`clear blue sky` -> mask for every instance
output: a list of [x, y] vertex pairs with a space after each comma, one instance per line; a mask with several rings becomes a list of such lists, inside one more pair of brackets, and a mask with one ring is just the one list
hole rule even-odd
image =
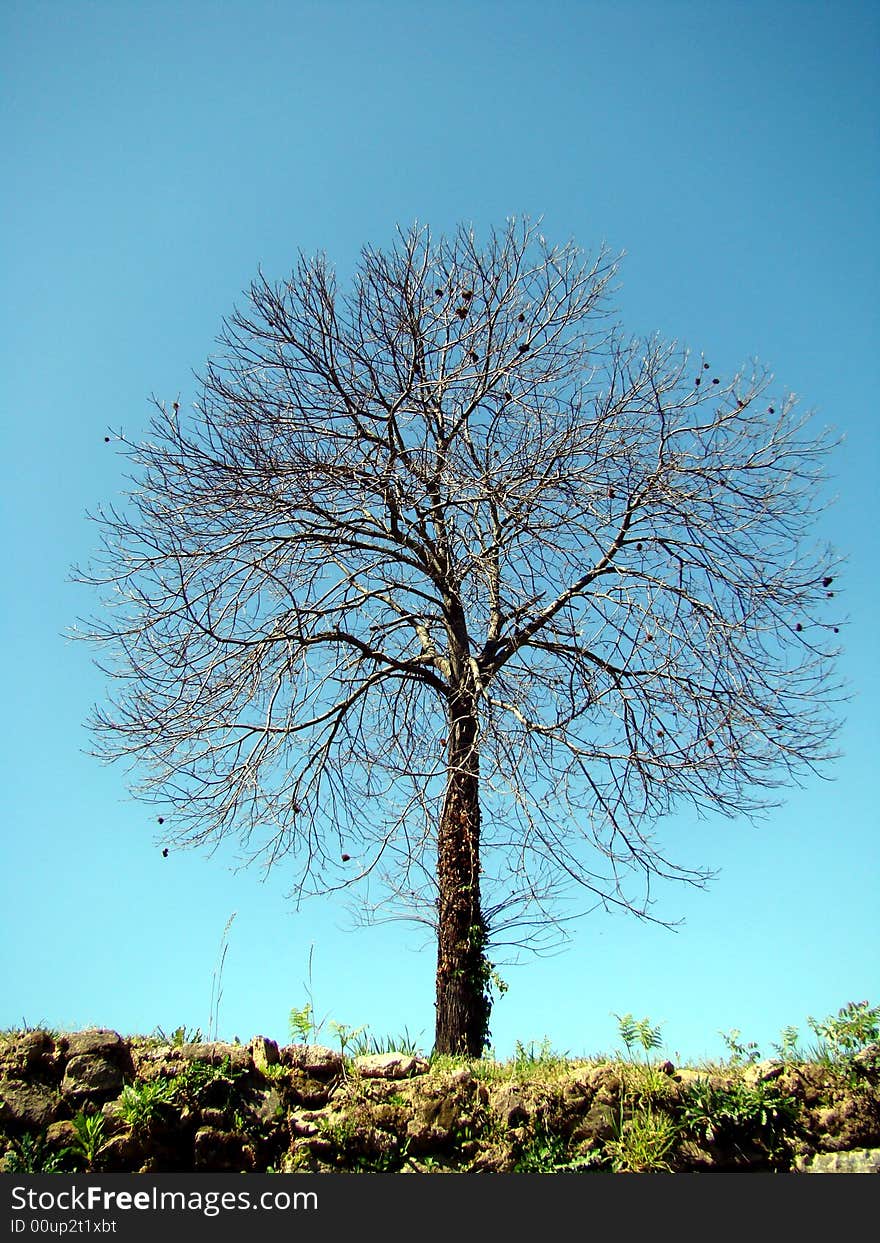
[[0, 15], [3, 148], [2, 448], [4, 771], [0, 1024], [107, 1025], [127, 1032], [209, 1024], [212, 973], [224, 924], [233, 911], [220, 1014], [221, 1035], [287, 1037], [287, 1010], [302, 1003], [310, 945], [317, 1010], [380, 1035], [407, 1027], [431, 1046], [434, 948], [402, 926], [352, 932], [345, 906], [324, 901], [293, 910], [282, 866], [269, 878], [234, 870], [233, 853], [160, 855], [153, 813], [127, 798], [124, 771], [91, 760], [83, 721], [105, 687], [88, 650], [63, 634], [94, 602], [67, 578], [71, 563], [88, 559], [97, 535], [84, 513], [122, 490], [124, 462], [103, 439], [109, 425], [135, 437], [148, 419], [150, 393], [187, 405], [221, 322], [258, 269], [283, 277], [299, 250], [322, 250], [347, 272], [364, 243], [383, 244], [417, 217], [442, 233], [464, 219], [481, 229], [512, 214], [542, 215], [549, 239], [627, 250], [617, 304], [629, 330], [678, 338], [729, 371], [755, 355], [845, 437], [832, 465], [840, 498], [820, 529], [850, 560], [840, 583], [845, 614], [843, 673], [852, 691], [832, 782], [811, 781], [760, 825], [670, 819], [663, 832], [677, 860], [721, 869], [708, 891], [664, 890], [657, 913], [686, 921], [677, 933], [597, 913], [580, 925], [566, 954], [501, 970], [511, 985], [492, 1018], [497, 1052], [546, 1035], [557, 1048], [580, 1054], [616, 1043], [615, 1010], [663, 1021], [668, 1051], [695, 1058], [723, 1052], [718, 1030], [736, 1027], [767, 1049], [782, 1028], [864, 998], [880, 1001], [877, 772], [878, 742], [878, 290], [880, 10], [875, 3], [706, 0], [357, 2], [7, 0]]

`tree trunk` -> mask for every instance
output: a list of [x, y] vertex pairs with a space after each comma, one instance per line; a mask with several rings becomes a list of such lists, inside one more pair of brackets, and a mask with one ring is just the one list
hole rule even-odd
[[480, 829], [478, 731], [473, 701], [468, 698], [452, 708], [448, 744], [448, 777], [438, 836], [438, 941], [435, 1050], [439, 1053], [479, 1057], [487, 1043], [490, 1006], [488, 991], [488, 966], [485, 954], [487, 930], [480, 906]]

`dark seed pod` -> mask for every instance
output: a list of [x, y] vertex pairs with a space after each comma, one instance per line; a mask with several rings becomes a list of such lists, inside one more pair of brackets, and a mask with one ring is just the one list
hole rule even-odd
[[802, 623], [798, 622], [795, 627], [795, 630], [800, 633], [803, 629]]
[[719, 378], [713, 378], [713, 382], [712, 380], [713, 385], [717, 385], [721, 383]]
[[701, 379], [699, 376], [695, 378], [694, 382], [695, 386], [699, 386], [701, 383]]
[[826, 588], [830, 586], [833, 581], [833, 576], [825, 576], [822, 581], [822, 585]]
[[773, 406], [769, 406], [768, 409], [768, 413], [773, 414], [775, 413], [775, 409]]
[[518, 353], [523, 354], [529, 351], [529, 345], [523, 342], [518, 348]]
[[169, 856], [169, 850], [166, 846], [166, 848], [163, 848], [162, 853], [163, 857], [166, 858]]
[[643, 550], [643, 546], [642, 542], [638, 542], [636, 545], [637, 551], [641, 551]]
[[519, 323], [523, 323], [525, 322], [525, 318], [524, 314], [521, 313], [518, 317], [518, 321]]
[[110, 441], [110, 437], [105, 435], [104, 440], [105, 443], [109, 443]]
[[463, 306], [456, 309], [456, 313], [460, 319], [464, 319], [467, 314], [467, 307]]
[[350, 861], [350, 857], [351, 856], [346, 853], [342, 853], [341, 856], [341, 860], [342, 862], [346, 862]]
[[160, 825], [164, 824], [164, 818], [160, 815], [157, 819], [157, 823]]
[[441, 288], [436, 288], [435, 293], [436, 297], [442, 297], [445, 291]]
[[508, 391], [504, 391], [504, 399], [508, 401], [512, 400], [512, 393]]

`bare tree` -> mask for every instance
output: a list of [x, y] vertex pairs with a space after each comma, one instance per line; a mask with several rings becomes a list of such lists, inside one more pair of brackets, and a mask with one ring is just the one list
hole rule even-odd
[[121, 506], [98, 513], [104, 553], [81, 577], [103, 589], [108, 607], [87, 636], [108, 645], [119, 695], [93, 719], [100, 754], [137, 763], [140, 796], [171, 806], [166, 838], [188, 846], [238, 834], [248, 860], [294, 858], [297, 894], [363, 883], [369, 907], [378, 880], [385, 914], [420, 912], [437, 929], [436, 1050], [480, 1054], [488, 1037], [493, 948], [507, 939], [534, 945], [579, 912], [577, 894], [649, 917], [653, 877], [703, 883], [707, 873], [668, 861], [654, 837], [656, 822], [680, 804], [733, 817], [771, 805], [774, 790], [823, 764], [833, 732], [835, 627], [825, 616], [836, 569], [828, 549], [806, 547], [829, 438], [811, 434], [790, 395], [768, 404], [769, 375], [759, 369], [726, 380], [674, 344], [626, 339], [608, 316], [608, 295], [616, 264], [605, 251], [592, 260], [571, 244], [552, 249], [528, 222], [511, 221], [480, 249], [468, 228], [438, 241], [416, 226], [386, 252], [366, 248], [349, 294], [341, 294], [326, 259], [300, 259], [288, 282], [273, 284], [260, 275], [222, 330], [221, 351], [202, 376], [193, 414], [157, 402], [148, 440], [124, 444], [135, 486]]

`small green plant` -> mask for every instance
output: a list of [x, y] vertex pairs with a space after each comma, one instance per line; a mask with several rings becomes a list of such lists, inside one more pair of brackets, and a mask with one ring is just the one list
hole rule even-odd
[[160, 1117], [163, 1107], [171, 1105], [174, 1099], [174, 1083], [162, 1076], [152, 1081], [126, 1085], [122, 1091], [119, 1104], [120, 1117], [135, 1130], [145, 1130]]
[[65, 1153], [56, 1154], [50, 1151], [46, 1144], [44, 1136], [27, 1133], [20, 1137], [10, 1139], [10, 1147], [3, 1159], [3, 1168], [6, 1173], [33, 1174], [61, 1173], [65, 1172], [64, 1159]]
[[[647, 1017], [637, 1021], [631, 1013], [616, 1015], [620, 1036], [626, 1048], [626, 1057], [621, 1066], [621, 1075], [624, 1085], [624, 1096], [634, 1102], [665, 1100], [671, 1094], [671, 1080], [661, 1067], [650, 1060], [647, 1055], [653, 1051], [662, 1048], [661, 1024], [653, 1025]], [[641, 1049], [641, 1058], [636, 1051], [636, 1045]]]
[[294, 1043], [310, 1044], [315, 1043], [320, 1031], [320, 1026], [315, 1024], [313, 1008], [310, 1002], [301, 1008], [293, 1007], [289, 1013], [289, 1028], [291, 1039]]
[[228, 1100], [234, 1090], [234, 1083], [244, 1072], [232, 1068], [231, 1059], [227, 1056], [217, 1065], [199, 1061], [188, 1061], [179, 1074], [169, 1081], [172, 1104], [196, 1107], [203, 1103], [205, 1094], [209, 1091], [216, 1093], [218, 1084]]
[[533, 1040], [526, 1044], [518, 1040], [515, 1043], [512, 1065], [514, 1072], [518, 1074], [530, 1074], [556, 1068], [567, 1060], [568, 1054], [555, 1051], [548, 1037], [544, 1036], [540, 1043]]
[[80, 1110], [72, 1121], [75, 1133], [73, 1141], [62, 1153], [70, 1156], [75, 1160], [84, 1164], [86, 1170], [90, 1172], [96, 1170], [99, 1158], [107, 1143], [106, 1131], [106, 1120], [102, 1114], [86, 1114]]
[[291, 1038], [294, 1043], [315, 1044], [326, 1021], [326, 1015], [318, 1022], [313, 1001], [313, 965], [314, 943], [309, 948], [307, 971], [307, 979], [303, 985], [306, 995], [306, 1004], [301, 1007], [292, 1007], [289, 1013], [289, 1027]]
[[345, 1024], [331, 1021], [330, 1026], [337, 1038], [340, 1048], [340, 1052], [343, 1058], [346, 1056], [346, 1051], [351, 1043], [361, 1037], [366, 1030], [363, 1026], [357, 1028], [353, 1028]]
[[799, 1047], [799, 1033], [796, 1027], [790, 1025], [783, 1028], [780, 1034], [780, 1042], [772, 1045], [780, 1060], [786, 1064], [803, 1060], [802, 1052]]
[[837, 1016], [830, 1016], [820, 1021], [810, 1016], [807, 1022], [821, 1043], [814, 1052], [817, 1058], [841, 1073], [853, 1084], [871, 1072], [880, 1070], [880, 1006], [873, 1007], [866, 1001], [850, 1002], [839, 1009]]
[[173, 1030], [170, 1034], [165, 1032], [161, 1026], [155, 1027], [153, 1035], [159, 1042], [179, 1048], [187, 1044], [203, 1042], [204, 1037], [200, 1027], [188, 1028], [182, 1025]]
[[518, 1154], [514, 1167], [514, 1173], [557, 1173], [571, 1163], [565, 1139], [542, 1128], [529, 1138]]
[[605, 1143], [605, 1154], [615, 1172], [640, 1173], [670, 1172], [672, 1168], [669, 1159], [679, 1139], [679, 1127], [671, 1115], [662, 1110], [656, 1109], [649, 1103], [629, 1112], [626, 1103], [622, 1101], [618, 1115], [613, 1117], [614, 1138]]
[[626, 1048], [628, 1057], [632, 1058], [634, 1045], [639, 1044], [645, 1054], [662, 1047], [661, 1030], [663, 1023], [653, 1026], [647, 1017], [637, 1021], [630, 1012], [622, 1016], [616, 1014], [620, 1036]]
[[771, 1156], [778, 1155], [793, 1129], [797, 1115], [797, 1103], [794, 1098], [783, 1094], [775, 1084], [759, 1081], [753, 1084], [740, 1080], [726, 1086], [714, 1085], [707, 1079], [699, 1079], [686, 1088], [681, 1113], [682, 1125], [700, 1140], [730, 1146], [740, 1152], [745, 1144], [762, 1146]]
[[351, 1055], [355, 1056], [386, 1053], [392, 1052], [403, 1053], [409, 1056], [419, 1056], [422, 1051], [417, 1038], [413, 1038], [406, 1027], [400, 1035], [388, 1035], [383, 1037], [369, 1036], [366, 1028], [358, 1030], [363, 1033], [352, 1038], [350, 1043]]
[[675, 1091], [673, 1079], [657, 1064], [633, 1060], [621, 1063], [620, 1068], [625, 1094], [635, 1101], [653, 1101], [657, 1103], [670, 1099]]
[[758, 1046], [754, 1041], [744, 1043], [740, 1042], [741, 1031], [735, 1027], [727, 1032], [719, 1032], [729, 1053], [728, 1059], [731, 1066], [736, 1066], [752, 1064], [760, 1060], [760, 1051]]

